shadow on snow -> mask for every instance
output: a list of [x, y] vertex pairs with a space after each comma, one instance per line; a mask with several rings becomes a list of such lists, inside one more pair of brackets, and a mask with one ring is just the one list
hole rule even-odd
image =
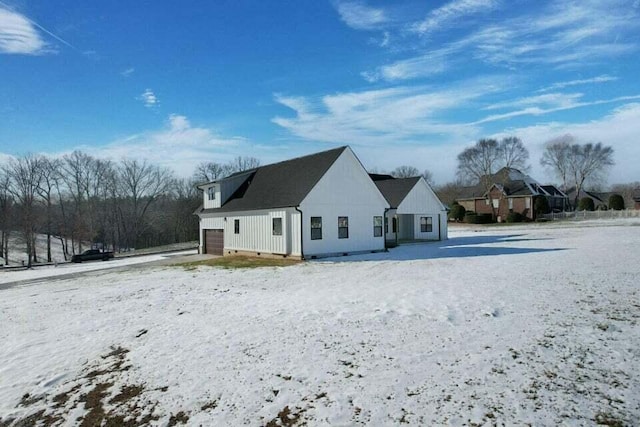
[[552, 239], [541, 239], [521, 238], [525, 234], [513, 234], [511, 235], [482, 235], [476, 236], [454, 237], [444, 241], [413, 243], [404, 244], [394, 248], [390, 248], [388, 252], [369, 253], [340, 257], [323, 258], [317, 261], [343, 262], [366, 261], [399, 260], [414, 260], [448, 258], [457, 258], [487, 256], [510, 255], [549, 252], [566, 250], [566, 248], [523, 248], [503, 246], [479, 246], [486, 245], [504, 243], [531, 242]]

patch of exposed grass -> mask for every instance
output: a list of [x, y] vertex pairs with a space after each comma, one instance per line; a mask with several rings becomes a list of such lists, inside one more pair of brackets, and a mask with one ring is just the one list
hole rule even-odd
[[176, 264], [187, 269], [193, 269], [200, 266], [205, 266], [218, 267], [230, 269], [239, 268], [279, 267], [285, 267], [298, 264], [302, 261], [289, 258], [270, 258], [243, 256], [226, 256], [198, 261]]

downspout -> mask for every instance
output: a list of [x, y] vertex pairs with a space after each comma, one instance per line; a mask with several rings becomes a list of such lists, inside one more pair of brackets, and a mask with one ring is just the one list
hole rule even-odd
[[294, 209], [300, 213], [300, 246], [301, 260], [305, 260], [303, 246], [304, 239], [303, 238], [303, 213], [299, 208], [299, 206], [294, 207]]
[[388, 229], [388, 221], [386, 215], [389, 210], [391, 210], [390, 206], [389, 208], [384, 208], [383, 221], [383, 233], [384, 247], [384, 251], [388, 253], [388, 249], [386, 243], [387, 239], [386, 238], [387, 231], [384, 226], [386, 222]]

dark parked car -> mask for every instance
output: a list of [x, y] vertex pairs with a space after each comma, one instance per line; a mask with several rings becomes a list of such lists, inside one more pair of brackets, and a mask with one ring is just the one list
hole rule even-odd
[[87, 250], [80, 254], [73, 255], [71, 261], [77, 263], [85, 261], [97, 260], [101, 260], [105, 261], [114, 258], [113, 252], [104, 252], [97, 249], [91, 249]]

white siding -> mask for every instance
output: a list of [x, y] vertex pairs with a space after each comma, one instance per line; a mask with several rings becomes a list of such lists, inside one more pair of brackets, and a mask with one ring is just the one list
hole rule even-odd
[[[352, 252], [384, 249], [384, 236], [374, 237], [373, 222], [373, 216], [383, 216], [384, 211], [388, 204], [356, 157], [350, 149], [346, 149], [334, 163], [302, 202], [300, 208], [303, 212], [303, 251], [305, 256]], [[310, 217], [322, 217], [322, 240], [310, 240]], [[349, 237], [344, 239], [338, 239], [338, 216], [346, 216], [349, 220]]]
[[[413, 231], [414, 239], [423, 240], [446, 240], [448, 237], [447, 212], [437, 196], [422, 177], [407, 195], [398, 207], [397, 214], [413, 214]], [[421, 232], [420, 221], [421, 217], [432, 217], [432, 232]]]
[[387, 227], [388, 232], [386, 234], [386, 240], [391, 241], [395, 241], [396, 239], [396, 233], [393, 232], [393, 219], [396, 214], [396, 210], [394, 209], [389, 209], [386, 214], [387, 218], [388, 228]]
[[222, 217], [201, 217], [200, 222], [200, 228], [203, 229], [224, 229], [224, 218]]
[[[231, 213], [227, 215], [224, 229], [225, 251], [243, 251], [260, 252], [280, 254], [287, 254], [287, 237], [285, 234], [288, 220], [286, 211], [282, 210], [275, 211], [253, 211], [245, 213]], [[272, 232], [272, 219], [276, 217], [282, 218], [283, 226], [283, 234], [280, 236], [274, 236]], [[239, 233], [235, 235], [235, 221], [239, 220]]]
[[[203, 206], [205, 209], [216, 208], [220, 208], [220, 199], [221, 195], [220, 190], [220, 185], [213, 183], [203, 187]], [[215, 188], [215, 198], [212, 200], [209, 199], [209, 188]]]
[[[203, 229], [224, 229], [224, 246], [225, 252], [244, 251], [261, 253], [300, 256], [300, 228], [299, 213], [292, 209], [287, 209], [240, 212], [231, 212], [215, 214], [217, 216], [203, 216], [200, 220], [200, 244], [202, 249]], [[282, 236], [273, 236], [273, 218], [282, 218]], [[235, 219], [239, 220], [240, 230], [239, 234], [235, 234]]]
[[[440, 235], [441, 231], [439, 227], [440, 226], [438, 213], [433, 214], [429, 213], [421, 214], [414, 215], [414, 238], [420, 240], [441, 240]], [[432, 230], [431, 232], [421, 232], [421, 218], [423, 217], [431, 218]]]
[[425, 181], [422, 177], [407, 195], [403, 201], [399, 205], [397, 210], [398, 214], [434, 213], [445, 211], [445, 209], [439, 199]]
[[291, 254], [297, 256], [301, 256], [301, 239], [300, 234], [301, 230], [300, 219], [300, 213], [294, 210], [290, 214], [289, 218], [290, 232], [289, 237]]

